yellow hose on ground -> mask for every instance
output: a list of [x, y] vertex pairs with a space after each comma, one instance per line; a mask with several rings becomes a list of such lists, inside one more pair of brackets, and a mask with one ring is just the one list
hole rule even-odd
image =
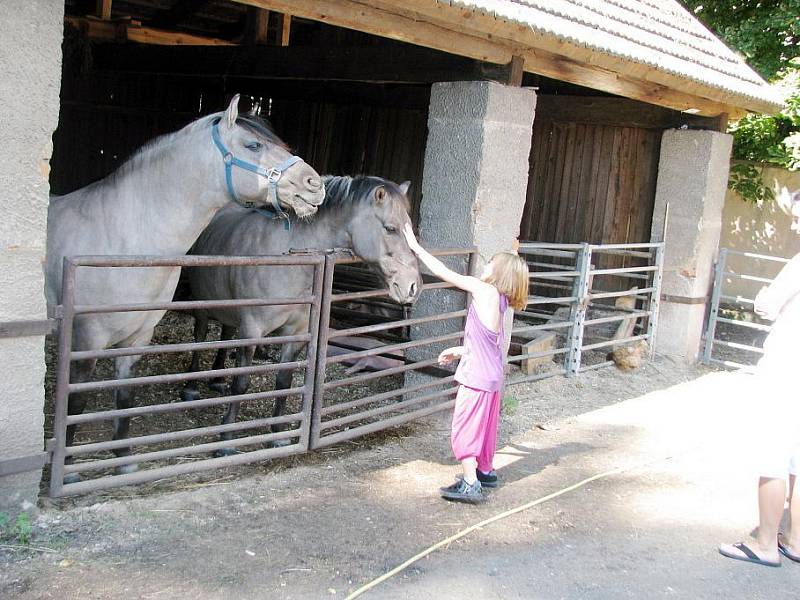
[[508, 510], [477, 523], [431, 546], [377, 578], [348, 595], [345, 600], [352, 600], [361, 595], [397, 574], [409, 566], [440, 548], [449, 544], [467, 535], [472, 532], [496, 521], [526, 510], [569, 492], [599, 479], [648, 465], [663, 459], [656, 460], [623, 468], [617, 468], [595, 475], [543, 497]]

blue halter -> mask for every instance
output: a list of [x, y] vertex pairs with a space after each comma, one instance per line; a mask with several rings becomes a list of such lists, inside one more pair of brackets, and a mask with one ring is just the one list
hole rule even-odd
[[[279, 203], [277, 185], [284, 172], [301, 159], [297, 156], [291, 156], [278, 166], [266, 169], [256, 164], [244, 161], [238, 158], [224, 145], [219, 132], [219, 118], [212, 125], [212, 139], [222, 155], [225, 166], [225, 175], [228, 192], [233, 201], [243, 207], [253, 209], [272, 218], [278, 218], [285, 219], [285, 227], [289, 230], [289, 215], [281, 208]], [[232, 180], [232, 170], [233, 166], [248, 170], [266, 178], [269, 198], [273, 209], [257, 208], [254, 202], [240, 200], [236, 194]]]

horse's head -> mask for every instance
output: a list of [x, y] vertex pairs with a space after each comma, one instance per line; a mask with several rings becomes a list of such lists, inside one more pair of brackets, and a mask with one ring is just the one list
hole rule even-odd
[[293, 156], [286, 145], [272, 130], [266, 121], [254, 116], [238, 114], [239, 95], [237, 94], [212, 127], [212, 136], [225, 166], [223, 185], [233, 200], [245, 206], [270, 207], [277, 211], [292, 210], [300, 217], [312, 216], [325, 198], [324, 184], [319, 174], [299, 157]]
[[363, 178], [368, 185], [364, 190], [365, 197], [358, 204], [358, 208], [351, 223], [350, 235], [352, 240], [353, 251], [365, 261], [375, 266], [387, 284], [392, 299], [401, 304], [407, 304], [415, 302], [419, 295], [422, 283], [417, 258], [409, 247], [402, 233], [405, 224], [410, 223], [409, 210], [410, 204], [407, 197], [409, 182], [405, 182], [399, 185], [387, 180], [375, 177]]

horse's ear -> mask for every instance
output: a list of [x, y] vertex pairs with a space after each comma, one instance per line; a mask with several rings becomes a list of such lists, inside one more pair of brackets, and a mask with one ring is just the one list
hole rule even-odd
[[240, 94], [234, 95], [221, 120], [221, 124], [225, 129], [229, 129], [233, 128], [238, 117], [238, 107], [240, 96]]
[[411, 182], [407, 180], [398, 185], [403, 195], [407, 195], [409, 189], [411, 184]]
[[375, 189], [374, 194], [375, 203], [378, 205], [382, 204], [386, 197], [386, 190], [384, 186], [380, 186]]

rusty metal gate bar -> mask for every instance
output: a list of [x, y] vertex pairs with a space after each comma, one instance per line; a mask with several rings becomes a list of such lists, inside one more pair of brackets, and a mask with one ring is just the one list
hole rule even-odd
[[[457, 388], [451, 372], [436, 370], [437, 358], [411, 359], [393, 354], [441, 343], [455, 344], [463, 335], [463, 321], [466, 315], [467, 297], [464, 309], [437, 314], [333, 331], [330, 327], [331, 304], [335, 302], [387, 296], [387, 289], [333, 294], [332, 287], [335, 265], [357, 262], [357, 259], [329, 256], [326, 261], [324, 289], [326, 293], [321, 308], [318, 362], [316, 373], [315, 403], [311, 427], [311, 448], [318, 448], [401, 424], [452, 407]], [[456, 319], [460, 320], [457, 332], [385, 345], [374, 348], [350, 352], [342, 356], [328, 357], [327, 350], [330, 341], [347, 336], [372, 334], [382, 331]], [[326, 399], [349, 387], [395, 375], [421, 372], [431, 376], [433, 380], [408, 385], [408, 383], [380, 393], [369, 393], [357, 398], [350, 397], [326, 405]], [[355, 360], [376, 356], [398, 360], [402, 365], [379, 371], [328, 381], [327, 367], [349, 360]], [[467, 257], [464, 273], [473, 273], [476, 255], [475, 249], [433, 249], [432, 254], [439, 257]], [[430, 282], [423, 284], [421, 293], [432, 290], [457, 288], [445, 282]], [[444, 385], [446, 389], [432, 390]]]
[[715, 268], [712, 293], [704, 339], [703, 360], [704, 364], [714, 364], [728, 368], [748, 370], [753, 368], [754, 364], [745, 364], [715, 356], [714, 349], [718, 347], [747, 352], [757, 359], [763, 352], [763, 347], [756, 345], [744, 344], [721, 339], [717, 337], [717, 324], [722, 323], [740, 329], [756, 330], [768, 334], [773, 328], [769, 325], [719, 317], [722, 302], [732, 306], [752, 310], [756, 299], [726, 294], [725, 286], [726, 280], [735, 279], [754, 281], [767, 285], [771, 283], [773, 279], [730, 270], [728, 256], [736, 256], [755, 261], [766, 261], [786, 264], [790, 260], [786, 258], [721, 248]]
[[[319, 255], [243, 257], [202, 256], [160, 257], [122, 257], [102, 256], [65, 258], [64, 266], [55, 405], [54, 439], [49, 443], [52, 454], [50, 496], [57, 497], [145, 482], [177, 475], [242, 464], [302, 452], [308, 449], [312, 406], [325, 258]], [[74, 301], [75, 281], [78, 268], [144, 268], [170, 267], [263, 266], [308, 266], [314, 270], [311, 294], [300, 298], [280, 298], [213, 301], [166, 302], [93, 306], [76, 306]], [[301, 335], [191, 343], [85, 351], [72, 351], [72, 334], [75, 317], [83, 314], [162, 310], [185, 310], [221, 307], [281, 305], [306, 304], [310, 306], [309, 332]], [[240, 347], [288, 342], [306, 342], [306, 359], [293, 362], [183, 373], [146, 376], [79, 383], [70, 383], [70, 364], [79, 360]], [[276, 391], [259, 392], [174, 403], [167, 403], [75, 415], [67, 415], [69, 393], [151, 384], [164, 383], [302, 368], [304, 372], [303, 386]], [[126, 417], [157, 414], [302, 394], [301, 412], [274, 418], [257, 419], [224, 425], [181, 430], [108, 441], [66, 446], [66, 429], [68, 425]], [[158, 467], [127, 474], [103, 476], [75, 483], [63, 483], [64, 475], [167, 459], [205, 452], [292, 439], [298, 440], [290, 445], [255, 450], [231, 456], [202, 459], [188, 463]], [[102, 451], [188, 439], [203, 436], [242, 431], [296, 422], [298, 427], [290, 430], [152, 451], [114, 458], [67, 464], [67, 458]]]

